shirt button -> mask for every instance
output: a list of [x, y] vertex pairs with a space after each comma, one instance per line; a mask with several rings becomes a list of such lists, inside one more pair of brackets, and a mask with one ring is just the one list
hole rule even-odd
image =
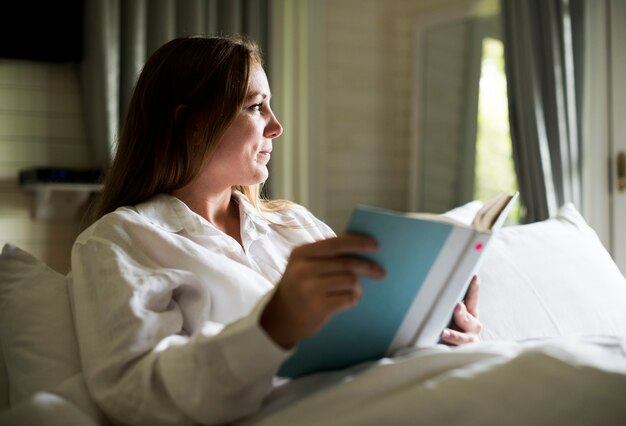
[[231, 253], [236, 251], [237, 250], [237, 246], [233, 244], [229, 246], [228, 251], [231, 252]]

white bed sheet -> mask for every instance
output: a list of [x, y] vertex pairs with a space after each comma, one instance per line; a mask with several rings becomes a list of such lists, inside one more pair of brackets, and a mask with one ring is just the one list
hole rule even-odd
[[318, 425], [445, 424], [518, 425], [559, 424], [626, 424], [626, 338], [596, 336], [584, 338], [568, 338], [519, 342], [499, 342], [481, 343], [452, 350], [442, 346], [354, 368], [347, 371], [320, 374], [284, 383], [276, 388], [262, 411], [253, 417], [239, 422], [237, 426], [262, 425]]
[[[258, 415], [237, 422], [235, 426], [288, 425], [403, 425], [410, 424], [481, 425], [626, 424], [626, 338], [596, 336], [584, 338], [564, 338], [518, 342], [484, 342], [454, 349], [442, 346], [421, 350], [342, 371], [318, 374], [278, 384]], [[105, 425], [105, 421], [59, 393], [40, 392], [18, 406], [0, 414], [0, 425]]]

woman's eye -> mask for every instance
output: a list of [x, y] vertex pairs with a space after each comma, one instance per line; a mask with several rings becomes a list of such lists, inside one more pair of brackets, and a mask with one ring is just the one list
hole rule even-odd
[[263, 105], [263, 103], [262, 102], [250, 106], [249, 108], [254, 111], [260, 111]]

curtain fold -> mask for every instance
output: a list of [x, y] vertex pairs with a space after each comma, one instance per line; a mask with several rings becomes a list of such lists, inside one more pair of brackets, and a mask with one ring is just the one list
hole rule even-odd
[[582, 166], [579, 116], [581, 71], [582, 42], [579, 35], [582, 29], [577, 27], [581, 21], [575, 13], [572, 20], [572, 11], [577, 11], [578, 0], [501, 0], [502, 10], [511, 135], [515, 165], [520, 189], [520, 198], [526, 211], [524, 222], [532, 222], [542, 220], [555, 213], [560, 205], [570, 201], [581, 209], [582, 188]]
[[195, 34], [232, 33], [247, 34], [257, 42], [266, 56], [269, 48], [269, 0], [85, 0], [85, 53], [81, 71], [83, 102], [88, 137], [91, 141], [95, 166], [105, 168], [114, 156], [116, 139], [125, 114], [135, 82], [146, 59], [159, 47], [175, 37]]

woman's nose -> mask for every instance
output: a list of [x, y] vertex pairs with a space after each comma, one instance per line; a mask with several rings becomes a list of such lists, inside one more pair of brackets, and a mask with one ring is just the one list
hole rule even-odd
[[265, 137], [272, 139], [279, 137], [283, 132], [283, 128], [281, 124], [272, 112], [271, 118], [265, 129]]

